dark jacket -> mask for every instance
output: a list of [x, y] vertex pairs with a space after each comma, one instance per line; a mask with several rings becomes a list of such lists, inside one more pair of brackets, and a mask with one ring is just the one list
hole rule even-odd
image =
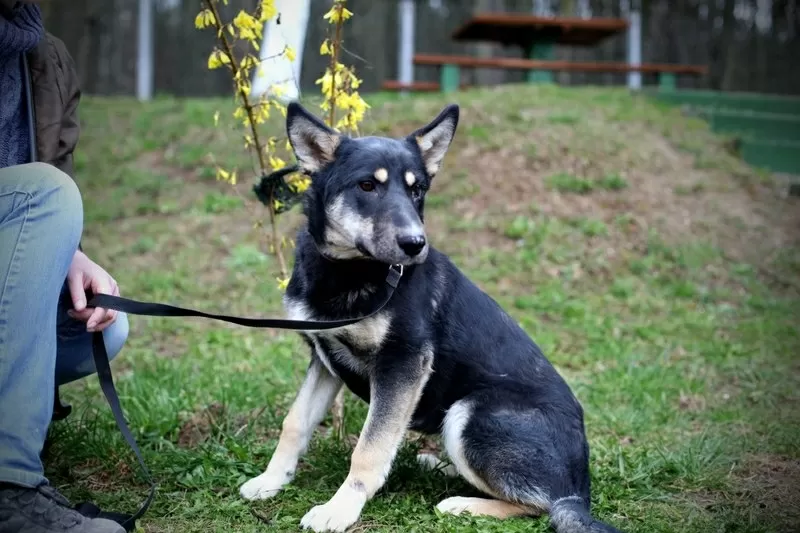
[[77, 109], [81, 95], [75, 65], [63, 42], [49, 33], [45, 33], [38, 46], [26, 55], [33, 102], [35, 133], [35, 142], [38, 160], [53, 165], [69, 175], [74, 179], [73, 152], [78, 142], [80, 130]]
[[[78, 142], [80, 130], [77, 109], [81, 94], [75, 64], [62, 41], [49, 33], [45, 32], [37, 47], [26, 54], [27, 80], [26, 90], [31, 92], [33, 103], [33, 115], [36, 155], [36, 160], [53, 165], [75, 179], [73, 164], [73, 152]], [[19, 0], [0, 0], [0, 10], [10, 11]]]

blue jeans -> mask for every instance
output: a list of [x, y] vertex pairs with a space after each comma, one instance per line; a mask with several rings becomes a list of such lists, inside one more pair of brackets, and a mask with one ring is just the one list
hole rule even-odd
[[[85, 324], [66, 315], [73, 306], [64, 280], [79, 243], [83, 227], [83, 205], [78, 187], [69, 176], [52, 166], [40, 162], [0, 169], [0, 481], [34, 487], [46, 482], [40, 456], [52, 415], [55, 385], [70, 382], [95, 372], [92, 356], [92, 338]], [[127, 317], [119, 312], [117, 320], [103, 332], [110, 359], [119, 352], [128, 335]]]

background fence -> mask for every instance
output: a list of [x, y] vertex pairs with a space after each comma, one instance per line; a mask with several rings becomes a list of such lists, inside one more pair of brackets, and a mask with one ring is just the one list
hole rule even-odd
[[[681, 81], [684, 87], [800, 95], [800, 11], [795, 0], [514, 0], [417, 0], [416, 13], [415, 52], [450, 53], [521, 57], [521, 51], [492, 45], [455, 44], [449, 36], [471, 14], [481, 10], [588, 16], [624, 17], [632, 7], [642, 12], [642, 61], [709, 65], [709, 76]], [[101, 95], [134, 95], [136, 84], [137, 0], [41, 0], [47, 29], [64, 40], [75, 59], [85, 93]], [[181, 96], [230, 95], [229, 82], [222, 72], [208, 72], [205, 62], [214, 42], [209, 32], [194, 29], [194, 18], [200, 8], [200, 0], [155, 0], [155, 92]], [[398, 32], [396, 0], [348, 0], [348, 6], [357, 16], [348, 22], [345, 35], [346, 63], [357, 65], [365, 92], [377, 90], [384, 79], [397, 79]], [[321, 17], [330, 8], [331, 0], [311, 0], [311, 14], [306, 39], [300, 85], [302, 90], [314, 90], [314, 81], [322, 73], [327, 58], [319, 55], [319, 46], [329, 26]], [[599, 47], [588, 49], [558, 48], [557, 58], [577, 60], [626, 60], [625, 35], [610, 38]], [[624, 84], [624, 74], [559, 73], [555, 79], [561, 84]], [[472, 82], [482, 84], [521, 81], [525, 73], [477, 69]], [[230, 0], [227, 10], [233, 14], [243, 7], [252, 8], [258, 0]], [[415, 67], [415, 80], [438, 80], [435, 70]]]

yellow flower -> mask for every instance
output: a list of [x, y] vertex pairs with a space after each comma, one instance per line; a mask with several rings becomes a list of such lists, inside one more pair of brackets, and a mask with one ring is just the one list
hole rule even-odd
[[320, 54], [323, 55], [330, 55], [332, 52], [329, 41], [328, 39], [325, 39], [322, 44], [320, 48]]
[[277, 15], [277, 10], [274, 3], [274, 0], [262, 0], [260, 6], [261, 4], [261, 9], [260, 20], [262, 23], [267, 21], [271, 19]]
[[301, 175], [295, 174], [293, 178], [289, 181], [289, 185], [296, 193], [301, 193], [308, 189], [312, 181], [308, 177]]
[[296, 54], [294, 50], [289, 46], [287, 44], [284, 50], [284, 53], [286, 57], [290, 62], [294, 62], [296, 57]]
[[230, 172], [218, 166], [216, 176], [218, 180], [222, 180], [227, 181], [234, 185], [236, 184], [236, 170]]
[[269, 159], [269, 163], [271, 166], [273, 170], [278, 170], [285, 167], [286, 163], [281, 159], [270, 154]]
[[269, 111], [269, 107], [266, 105], [259, 105], [256, 111], [256, 116], [258, 120], [258, 123], [263, 123], [267, 121], [270, 115]]
[[261, 23], [248, 13], [241, 9], [240, 11], [234, 19], [233, 21], [233, 25], [239, 32], [240, 38], [248, 40], [257, 48], [254, 42], [261, 37]]
[[288, 284], [290, 280], [290, 278], [280, 279], [282, 278], [276, 278], [278, 282], [278, 288], [281, 290], [285, 290], [288, 286]]
[[256, 57], [251, 54], [247, 54], [242, 60], [241, 65], [240, 65], [242, 69], [250, 69], [257, 65], [259, 61]]
[[242, 94], [249, 96], [251, 89], [250, 83], [247, 81], [243, 81], [239, 83], [239, 87], [238, 87]]
[[275, 84], [270, 87], [271, 92], [274, 97], [280, 97], [286, 94], [286, 87], [282, 84]]
[[239, 30], [244, 29], [249, 29], [254, 30], [260, 27], [260, 25], [256, 19], [251, 15], [244, 10], [240, 10], [236, 17], [235, 17], [233, 21], [233, 25]]
[[223, 65], [230, 64], [230, 58], [226, 53], [218, 49], [213, 50], [208, 59], [208, 69], [211, 70], [218, 68]]
[[206, 27], [214, 24], [214, 16], [212, 12], [208, 9], [204, 9], [196, 15], [195, 23], [195, 27], [199, 29], [203, 29]]
[[320, 78], [315, 81], [315, 84], [321, 84], [321, 88], [323, 95], [328, 96], [330, 95], [333, 85], [333, 77], [329, 69], [326, 69], [325, 74]]
[[331, 9], [322, 17], [330, 22], [328, 23], [335, 24], [348, 19], [354, 14], [343, 6], [343, 2], [337, 1]]

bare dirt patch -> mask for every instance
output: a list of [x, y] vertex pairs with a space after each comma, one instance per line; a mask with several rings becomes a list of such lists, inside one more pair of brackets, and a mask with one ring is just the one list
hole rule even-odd
[[220, 420], [224, 418], [225, 414], [225, 407], [221, 404], [216, 402], [194, 413], [183, 422], [178, 433], [177, 446], [184, 448], [192, 448], [205, 441], [211, 434], [215, 425], [218, 425]]
[[[592, 133], [555, 136], [552, 132], [533, 130], [523, 140], [516, 134], [494, 141], [497, 146], [487, 147], [483, 142], [467, 139], [454, 143], [454, 153], [448, 157], [449, 173], [467, 170], [480, 187], [476, 194], [457, 201], [450, 209], [467, 219], [481, 212], [510, 217], [535, 210], [546, 216], [567, 219], [586, 217], [611, 223], [622, 214], [629, 219], [629, 231], [608, 238], [618, 246], [628, 248], [646, 239], [652, 228], [668, 243], [677, 244], [693, 240], [703, 240], [721, 248], [732, 260], [750, 263], [771, 273], [777, 256], [788, 248], [800, 246], [800, 200], [783, 196], [754, 175], [741, 179], [719, 170], [697, 168], [696, 156], [680, 151], [664, 138], [642, 126], [627, 124], [612, 134], [627, 142], [626, 148], [607, 155], [585, 146]], [[613, 173], [625, 180], [628, 186], [621, 190], [595, 189], [583, 194], [547, 186], [548, 177], [559, 173], [590, 179]], [[530, 146], [539, 147], [532, 156]], [[503, 242], [495, 236], [492, 244]]]
[[738, 496], [743, 500], [743, 504], [751, 507], [753, 513], [764, 517], [764, 522], [779, 526], [779, 531], [787, 533], [800, 531], [800, 459], [770, 455], [759, 454], [746, 457], [741, 467], [734, 471], [735, 485], [738, 489]]

